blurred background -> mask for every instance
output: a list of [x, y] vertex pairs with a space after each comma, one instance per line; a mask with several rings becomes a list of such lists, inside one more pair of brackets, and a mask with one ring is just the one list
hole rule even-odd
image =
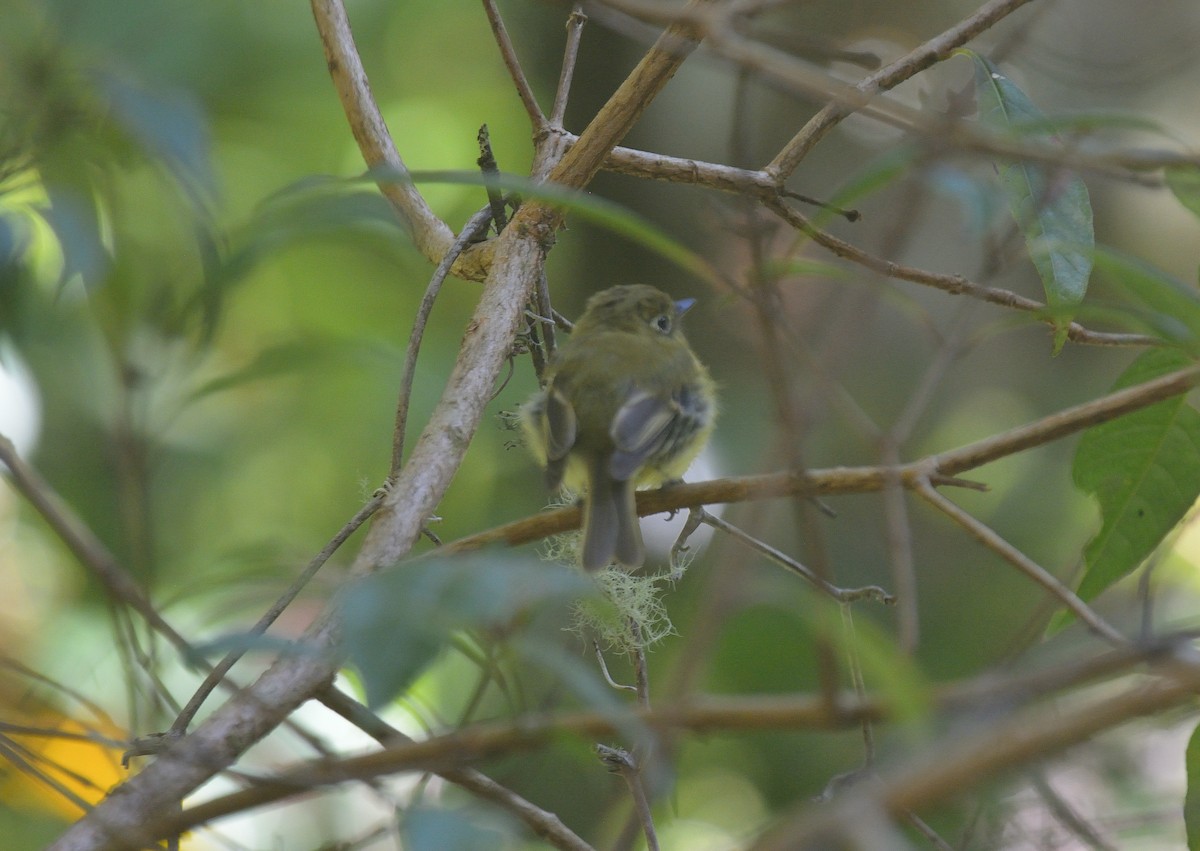
[[[387, 472], [396, 393], [411, 320], [431, 271], [370, 183], [350, 180], [363, 172], [306, 6], [289, 2], [0, 0], [0, 429], [144, 586], [167, 620], [199, 643], [245, 630], [375, 489]], [[742, 284], [768, 264], [780, 278], [790, 336], [786, 372], [805, 400], [802, 433], [782, 433], [762, 364], [758, 325], [746, 303], [621, 236], [571, 219], [547, 267], [556, 308], [574, 318], [589, 294], [617, 282], [644, 281], [698, 301], [687, 334], [719, 384], [723, 411], [702, 478], [779, 470], [793, 440], [811, 467], [881, 463], [880, 437], [903, 418], [911, 428], [898, 451], [905, 461], [973, 441], [1102, 394], [1137, 352], [1072, 344], [1053, 357], [1049, 329], [1026, 316], [869, 273], [836, 260], [732, 195], [602, 173], [590, 190], [687, 245]], [[11, 758], [0, 774], [0, 834], [39, 848], [123, 776], [120, 741], [165, 729], [198, 677], [107, 596], [11, 487], [0, 485], [0, 720], [12, 727], [94, 733], [90, 738], [0, 735]], [[996, 61], [1048, 116], [1089, 116], [1085, 148], [1194, 150], [1199, 133], [1200, 7], [1185, 0], [1032, 2], [972, 45]], [[788, 184], [797, 192], [854, 206], [862, 221], [828, 220], [828, 229], [878, 256], [1043, 298], [1037, 272], [1019, 248], [989, 160], [916, 143], [902, 132], [856, 116], [819, 144]], [[531, 132], [478, 3], [353, 0], [347, 5], [374, 93], [410, 169], [475, 170], [477, 128], [486, 122], [501, 170], [528, 173]], [[813, 593], [779, 568], [718, 535], [663, 600], [675, 629], [649, 654], [655, 695], [797, 692], [815, 687]], [[1044, 595], [916, 500], [906, 514], [920, 589], [913, 682], [944, 682], [1006, 664], [1037, 668], [1086, 640], [1075, 628], [1038, 647], [1029, 625]], [[860, 733], [714, 735], [681, 747], [659, 826], [665, 848], [731, 849], [862, 761]], [[688, 61], [624, 143], [643, 150], [755, 168], [764, 165], [819, 107], [702, 49]], [[1183, 841], [1172, 803], [1183, 793], [1181, 735], [1168, 719], [1108, 740], [1046, 771], [1056, 787], [1133, 849]], [[782, 4], [746, 22], [747, 34], [851, 82], [970, 14], [977, 4], [815, 0]], [[1070, 480], [1071, 439], [974, 471], [991, 491], [951, 496], [1056, 575], [1073, 577], [1098, 514]], [[547, 503], [539, 473], [504, 420], [537, 386], [528, 358], [518, 357], [442, 506], [434, 531], [447, 541], [537, 512]], [[410, 806], [464, 807], [463, 795], [429, 779], [398, 781], [372, 794], [353, 789], [229, 821], [189, 839], [188, 848], [313, 847], [341, 840], [388, 848], [394, 837], [364, 828]], [[602, 847], [614, 841], [628, 815], [627, 793], [576, 740], [482, 766]], [[1192, 283], [1200, 260], [1200, 224], [1167, 190], [1086, 174], [1098, 240]], [[927, 818], [964, 848], [1074, 847], [1025, 778]], [[577, 134], [643, 53], [655, 29], [598, 6], [585, 29], [566, 127]], [[821, 531], [837, 583], [891, 587], [891, 546], [880, 498], [835, 498]], [[497, 689], [474, 704], [478, 666], [447, 649], [388, 716], [405, 731], [508, 712]], [[438, 301], [421, 354], [414, 395], [413, 436], [438, 398], [481, 285], [452, 279]], [[505, 0], [499, 6], [543, 106], [554, 95], [568, 6], [540, 0]], [[932, 115], [961, 109], [971, 87], [971, 60], [955, 57], [898, 88], [894, 97]], [[1164, 623], [1193, 625], [1195, 536], [1184, 531], [1156, 570]], [[788, 503], [730, 506], [724, 516], [789, 553], [806, 554]], [[298, 635], [339, 585], [353, 540], [272, 633]], [[422, 184], [432, 208], [455, 230], [486, 201], [477, 186]], [[861, 603], [854, 617], [887, 660], [897, 657], [895, 610]], [[480, 805], [466, 817], [493, 848], [543, 847]], [[526, 706], [572, 705], [582, 700], [535, 671], [523, 672]], [[366, 738], [316, 709], [300, 717], [337, 748], [366, 747]], [[585, 669], [595, 668], [590, 648], [548, 618], [547, 634]], [[278, 767], [304, 751], [283, 733], [260, 746], [259, 764]], [[1119, 625], [1136, 624], [1131, 588], [1118, 587], [1099, 604]], [[937, 732], [940, 720], [880, 735], [881, 754]], [[38, 764], [80, 801], [31, 774], [21, 762]], [[260, 651], [240, 670], [243, 682], [271, 657]], [[1098, 274], [1088, 300], [1102, 305], [1109, 290]]]

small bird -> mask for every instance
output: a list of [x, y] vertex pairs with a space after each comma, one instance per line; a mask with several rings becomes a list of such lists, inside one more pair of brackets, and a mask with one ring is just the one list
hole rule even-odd
[[591, 572], [616, 561], [625, 567], [641, 567], [645, 554], [633, 491], [679, 481], [710, 436], [716, 415], [716, 397], [712, 380], [683, 337], [679, 323], [695, 299], [674, 300], [652, 285], [613, 286], [592, 296], [569, 338], [545, 373], [545, 385], [521, 410], [529, 445], [545, 468], [548, 487], [584, 491], [582, 565]]

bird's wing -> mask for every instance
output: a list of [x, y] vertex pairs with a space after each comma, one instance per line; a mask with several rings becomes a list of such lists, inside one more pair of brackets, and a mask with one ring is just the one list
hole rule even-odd
[[610, 427], [610, 436], [616, 446], [609, 466], [612, 477], [621, 481], [629, 479], [647, 460], [660, 450], [679, 413], [678, 405], [668, 398], [635, 389], [617, 412]]
[[542, 431], [545, 440], [546, 464], [544, 473], [547, 486], [550, 490], [557, 490], [563, 483], [566, 470], [567, 456], [577, 440], [577, 420], [574, 408], [562, 392], [552, 385], [546, 392], [541, 413]]
[[546, 444], [547, 458], [552, 461], [564, 459], [577, 440], [577, 421], [574, 408], [564, 394], [556, 387], [552, 385], [547, 392], [544, 412], [546, 427]]

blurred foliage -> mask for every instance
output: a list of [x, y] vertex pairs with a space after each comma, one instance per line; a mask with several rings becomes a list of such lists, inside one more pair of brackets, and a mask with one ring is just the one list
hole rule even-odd
[[375, 709], [399, 696], [457, 632], [474, 628], [501, 635], [533, 617], [539, 608], [588, 595], [589, 586], [581, 575], [562, 566], [546, 566], [487, 554], [471, 557], [442, 559], [435, 556], [377, 573], [347, 586], [339, 604], [340, 635], [349, 662], [360, 671], [368, 706]]
[[[0, 335], [30, 368], [45, 414], [32, 461], [141, 583], [168, 619], [199, 644], [241, 634], [381, 482], [388, 466], [395, 397], [409, 326], [431, 270], [364, 175], [304, 4], [109, 0], [5, 0], [0, 29]], [[1053, 335], [1034, 318], [876, 277], [808, 247], [735, 197], [601, 173], [559, 237], [548, 268], [556, 306], [570, 318], [591, 292], [618, 281], [643, 280], [698, 299], [687, 333], [721, 385], [722, 412], [711, 458], [717, 476], [777, 470], [781, 440], [801, 440], [813, 467], [879, 462], [879, 433], [906, 419], [905, 459], [980, 439], [1106, 392], [1137, 353], [1067, 344], [1055, 359]], [[849, 639], [838, 612], [760, 555], [718, 535], [662, 600], [675, 630], [648, 652], [653, 701], [665, 704], [692, 693], [771, 694], [815, 689], [817, 639], [858, 660], [869, 687], [910, 721], [875, 731], [882, 759], [942, 732], [926, 708], [938, 684], [1004, 663], [1036, 668], [1084, 643], [1076, 627], [1031, 650], [1028, 624], [1047, 604], [1041, 591], [921, 504], [909, 503], [907, 520], [919, 584], [920, 644], [911, 658], [895, 647], [895, 610], [857, 603]], [[1085, 177], [1071, 184], [1075, 218], [1094, 215], [1097, 273], [1053, 286], [1010, 240], [1014, 227], [993, 162], [940, 150], [856, 118], [811, 153], [792, 186], [863, 214], [854, 225], [822, 211], [813, 220], [883, 257], [1066, 303], [1079, 321], [1155, 335], [1194, 356], [1197, 336], [1195, 173], [1171, 172], [1172, 195]], [[381, 576], [345, 593], [360, 687], [408, 734], [558, 706], [611, 705], [627, 697], [601, 683], [591, 647], [568, 629], [571, 584], [527, 549]], [[154, 679], [184, 700], [197, 680], [173, 654], [112, 612], [100, 588], [9, 489], [0, 491], [0, 642], [48, 679], [5, 672], [0, 715], [34, 700], [113, 738], [165, 730], [173, 716]], [[502, 170], [520, 176], [530, 168], [529, 128], [477, 4], [359, 0], [349, 9], [372, 86], [408, 166], [421, 173], [472, 173], [478, 125], [487, 122]], [[1042, 17], [1014, 19], [977, 46], [1011, 51], [992, 105], [1028, 104], [1012, 133], [1036, 141], [1057, 132], [1085, 146], [1195, 136], [1200, 120], [1185, 111], [1199, 74], [1187, 38], [1166, 67], [1158, 48], [1079, 76], [1080, 51], [1117, 51], [1157, 24], [1064, 1]], [[850, 731], [688, 737], [658, 783], [666, 847], [729, 847], [863, 763], [862, 734]], [[818, 107], [701, 54], [690, 59], [626, 142], [649, 150], [756, 167], [766, 162]], [[955, 500], [1060, 577], [1076, 575], [1096, 529], [1114, 522], [1071, 486], [1074, 441], [1061, 441], [971, 472], [991, 491], [954, 493]], [[532, 846], [526, 834], [460, 794], [424, 780], [395, 797], [421, 805], [399, 816], [375, 799], [323, 810], [287, 807], [278, 821], [228, 829], [245, 846], [345, 838], [379, 817], [417, 847]], [[834, 44], [891, 59], [973, 9], [972, 3], [899, 4], [791, 3], [753, 22], [763, 40], [856, 79], [871, 62], [835, 60], [820, 50]], [[540, 476], [499, 414], [522, 403], [536, 383], [526, 360], [517, 359], [431, 528], [446, 541], [536, 512], [546, 503]], [[601, 846], [612, 842], [628, 814], [628, 795], [581, 741], [563, 740], [482, 767]], [[837, 499], [819, 528], [839, 585], [892, 584], [884, 509], [875, 495]], [[791, 370], [805, 403], [803, 435], [779, 435], [760, 357], [761, 324], [745, 298], [706, 271], [740, 282], [760, 272], [779, 284]], [[567, 127], [579, 132], [642, 52], [642, 29], [609, 27], [599, 15], [586, 29]], [[421, 355], [410, 420], [418, 429], [436, 401], [480, 289], [454, 280], [439, 299]], [[501, 9], [543, 104], [554, 90], [566, 6], [510, 0]], [[19, 848], [40, 846], [76, 811], [16, 803], [8, 789], [33, 783], [16, 771], [0, 791], [0, 832]], [[734, 505], [724, 516], [803, 561], [814, 545], [785, 505]], [[971, 64], [957, 58], [895, 93], [936, 111], [955, 111], [971, 82]], [[338, 554], [271, 635], [295, 637], [340, 587], [348, 550]], [[474, 179], [419, 184], [438, 214], [455, 229], [485, 201]], [[1191, 504], [1192, 488], [1142, 547], [1096, 583], [1126, 577]], [[1135, 623], [1129, 583], [1118, 582], [1097, 603], [1123, 627]], [[95, 775], [79, 756], [55, 755], [104, 788], [120, 774], [107, 750]], [[953, 805], [928, 816], [953, 836], [973, 815]], [[309, 724], [340, 747], [362, 744], [323, 715]], [[273, 739], [262, 747], [272, 765], [309, 753]], [[1188, 553], [1180, 553], [1176, 599], [1194, 600]], [[998, 789], [987, 803], [1000, 823], [1022, 805]], [[103, 705], [116, 721], [96, 722], [71, 691]], [[1074, 463], [1107, 474], [1108, 452], [1085, 462], [1092, 432]], [[610, 653], [614, 680], [635, 679], [629, 658]], [[1109, 425], [1117, 443], [1137, 449], [1125, 419]], [[250, 672], [270, 659], [266, 644], [251, 649]], [[1040, 234], [1079, 249], [1083, 234]], [[1026, 178], [1024, 204], [1045, 188]], [[1181, 10], [1174, 30], [1197, 34]]]
[[[1054, 348], [1057, 353], [1066, 342], [1067, 328], [1078, 305], [1083, 301], [1091, 274], [1094, 243], [1093, 214], [1086, 186], [1081, 177], [1061, 169], [1052, 170], [1023, 161], [1005, 161], [1000, 166], [1001, 180], [1013, 217], [1024, 236], [1030, 255], [1042, 280], [1048, 308], [1056, 323]], [[981, 55], [969, 52], [975, 66], [975, 83], [981, 122], [992, 129], [1010, 133], [1018, 140], [1035, 141], [1039, 138], [1028, 128], [1046, 122], [1041, 113], [1024, 92]]]
[[[1192, 507], [1200, 493], [1200, 414], [1183, 397], [1167, 400], [1087, 430], [1080, 442], [1072, 469], [1077, 486], [1095, 495], [1101, 507], [1104, 525], [1085, 549], [1086, 572], [1079, 584], [1079, 595], [1087, 601], [1140, 566]], [[1121, 389], [1187, 366], [1192, 360], [1175, 350], [1155, 350], [1142, 354], [1117, 381], [1114, 389]]]

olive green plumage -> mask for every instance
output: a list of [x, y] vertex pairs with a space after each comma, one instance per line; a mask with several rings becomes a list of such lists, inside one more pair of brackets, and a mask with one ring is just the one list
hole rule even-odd
[[680, 319], [693, 303], [690, 299], [677, 302], [658, 289], [645, 285], [618, 285], [591, 297], [582, 317], [548, 369], [544, 388], [523, 408], [522, 419], [531, 448], [545, 466], [548, 486], [584, 492], [584, 528], [581, 561], [591, 571], [615, 562], [635, 568], [644, 562], [644, 548], [635, 508], [634, 490], [679, 480], [710, 437], [716, 411], [713, 382], [688, 345], [680, 329]]

